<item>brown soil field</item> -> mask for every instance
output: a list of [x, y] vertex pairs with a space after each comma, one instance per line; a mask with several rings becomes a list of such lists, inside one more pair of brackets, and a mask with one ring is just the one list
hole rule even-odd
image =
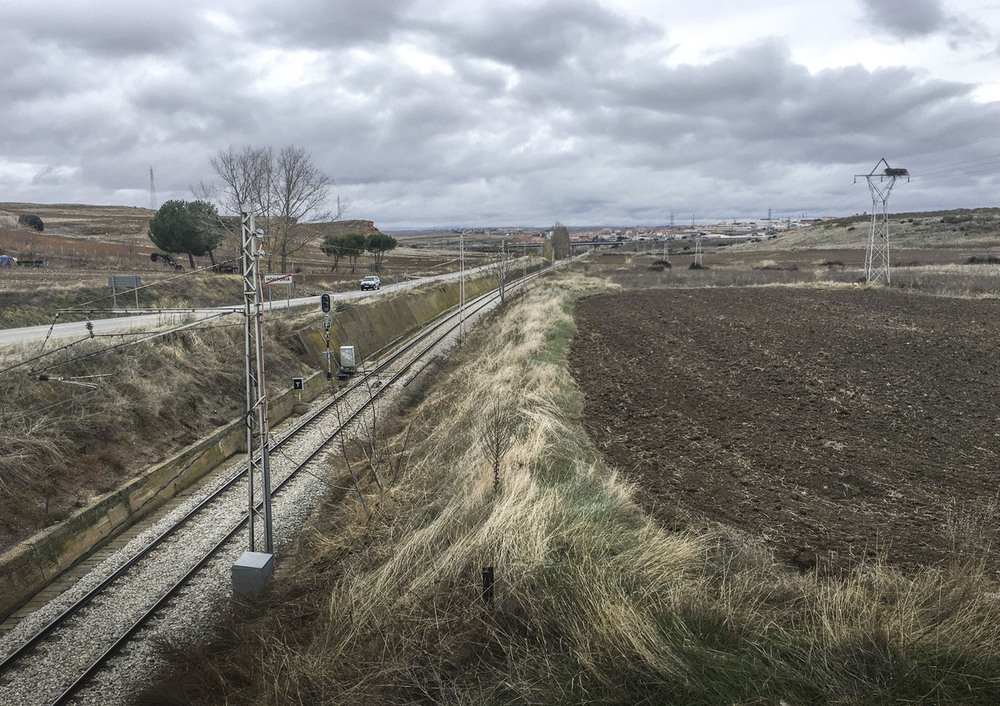
[[[21, 261], [36, 260], [44, 262], [41, 268], [17, 268], [13, 270], [0, 270], [0, 290], [16, 281], [35, 282], [79, 281], [88, 278], [105, 279], [109, 273], [122, 274], [156, 273], [166, 278], [175, 272], [162, 261], [152, 262], [149, 256], [158, 250], [145, 237], [137, 238], [93, 236], [77, 237], [20, 228], [0, 228], [0, 254], [12, 254]], [[373, 256], [367, 253], [358, 258], [356, 271], [352, 272], [348, 261], [342, 258], [336, 270], [332, 270], [333, 260], [321, 252], [317, 244], [312, 244], [290, 260], [288, 270], [297, 275], [296, 284], [308, 284], [325, 291], [342, 291], [356, 288], [361, 278], [373, 271]], [[437, 275], [460, 269], [460, 262], [455, 252], [410, 247], [406, 241], [401, 241], [398, 247], [384, 257], [380, 275], [385, 283], [410, 277]], [[469, 252], [466, 256], [466, 266], [472, 268], [496, 259], [495, 253]], [[216, 261], [221, 262], [236, 257], [228, 242], [216, 253]], [[190, 268], [187, 255], [173, 255], [174, 260], [187, 272]], [[207, 268], [211, 266], [209, 257], [195, 257], [196, 268]]]
[[676, 528], [704, 522], [723, 522], [762, 538], [782, 560], [801, 568], [840, 571], [874, 555], [907, 569], [947, 560], [959, 552], [983, 550], [998, 539], [997, 497], [1000, 402], [1000, 301], [937, 297], [889, 288], [823, 288], [763, 287], [643, 290], [593, 296], [579, 301], [574, 314], [578, 331], [570, 351], [571, 367], [584, 395], [585, 427], [609, 462], [635, 483], [637, 498], [657, 521]]

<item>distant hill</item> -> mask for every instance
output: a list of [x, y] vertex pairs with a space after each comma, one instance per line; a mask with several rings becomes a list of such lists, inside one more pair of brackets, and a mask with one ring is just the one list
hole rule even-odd
[[[156, 212], [147, 208], [116, 206], [69, 204], [42, 204], [7, 202], [0, 204], [0, 230], [19, 230], [18, 217], [22, 215], [37, 215], [43, 221], [45, 233], [56, 236], [95, 239], [110, 242], [147, 242], [148, 224]], [[307, 223], [300, 226], [314, 231], [319, 242], [328, 235], [338, 235], [350, 232], [359, 232], [365, 235], [375, 232], [379, 232], [372, 221], [355, 219], [331, 222]]]
[[0, 229], [17, 229], [19, 215], [36, 215], [43, 221], [45, 233], [66, 237], [107, 239], [114, 241], [130, 240], [140, 236], [145, 241], [149, 222], [155, 212], [146, 208], [119, 206], [68, 204], [0, 203]]
[[[892, 248], [937, 248], [1000, 247], [1000, 207], [889, 214], [889, 240]], [[844, 218], [826, 220], [806, 228], [781, 232], [775, 238], [766, 240], [767, 246], [776, 249], [809, 248], [866, 248], [870, 231], [871, 216], [867, 214]]]
[[321, 240], [332, 235], [343, 235], [349, 233], [360, 233], [367, 236], [373, 233], [381, 232], [374, 225], [372, 221], [354, 219], [356, 220], [345, 220], [328, 222], [306, 223], [297, 226], [302, 229], [307, 229], [315, 232], [317, 239]]

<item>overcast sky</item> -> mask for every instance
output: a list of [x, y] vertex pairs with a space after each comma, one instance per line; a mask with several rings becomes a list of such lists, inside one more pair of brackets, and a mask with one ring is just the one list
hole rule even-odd
[[842, 215], [872, 210], [868, 186], [853, 175], [871, 172], [881, 158], [912, 173], [912, 180], [896, 185], [889, 202], [891, 212], [1000, 205], [1000, 4], [995, 0], [467, 0], [205, 0], [193, 4], [164, 0], [1, 0], [0, 25], [0, 201], [150, 205], [149, 170], [154, 169], [157, 201], [193, 198], [192, 185], [212, 178], [209, 158], [229, 145], [299, 146], [335, 181], [331, 196], [351, 201], [347, 217], [372, 220], [382, 229], [460, 225], [649, 224], [766, 217]]

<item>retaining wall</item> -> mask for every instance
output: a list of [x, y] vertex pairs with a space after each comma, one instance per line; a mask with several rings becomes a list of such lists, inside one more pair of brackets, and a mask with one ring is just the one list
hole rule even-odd
[[[243, 420], [239, 419], [227, 425], [77, 512], [65, 521], [44, 530], [0, 556], [0, 616], [8, 616], [59, 574], [96, 548], [160, 506], [236, 453], [246, 451], [246, 433]], [[355, 345], [357, 358], [362, 361], [459, 303], [459, 285], [457, 281], [437, 283], [396, 295], [387, 294], [353, 304], [343, 302], [331, 315], [331, 348], [336, 359], [340, 345]], [[311, 401], [329, 389], [323, 352], [326, 346], [322, 328], [311, 328], [298, 332], [301, 342], [315, 358], [318, 372], [305, 380], [301, 400]], [[299, 398], [297, 392], [287, 390], [268, 401], [269, 422], [274, 426], [289, 417]], [[489, 290], [494, 284], [488, 276], [466, 281], [466, 296], [471, 298]]]

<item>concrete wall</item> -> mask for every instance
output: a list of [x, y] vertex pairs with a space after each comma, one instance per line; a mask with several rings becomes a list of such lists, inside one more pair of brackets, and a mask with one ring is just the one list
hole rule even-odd
[[[0, 617], [9, 615], [60, 573], [96, 548], [160, 506], [238, 452], [246, 452], [245, 428], [241, 419], [227, 425], [74, 514], [70, 518], [35, 535], [0, 557]], [[384, 295], [331, 312], [331, 349], [337, 354], [341, 345], [355, 345], [358, 358], [362, 361], [457, 304], [459, 300], [459, 282], [434, 284], [396, 296]], [[329, 389], [322, 353], [326, 346], [321, 328], [302, 330], [299, 335], [307, 350], [315, 356], [318, 372], [305, 380], [301, 400], [311, 401]], [[269, 422], [274, 425], [287, 418], [300, 397], [290, 389], [269, 399]], [[470, 299], [490, 289], [494, 284], [488, 276], [466, 282], [466, 296]]]

